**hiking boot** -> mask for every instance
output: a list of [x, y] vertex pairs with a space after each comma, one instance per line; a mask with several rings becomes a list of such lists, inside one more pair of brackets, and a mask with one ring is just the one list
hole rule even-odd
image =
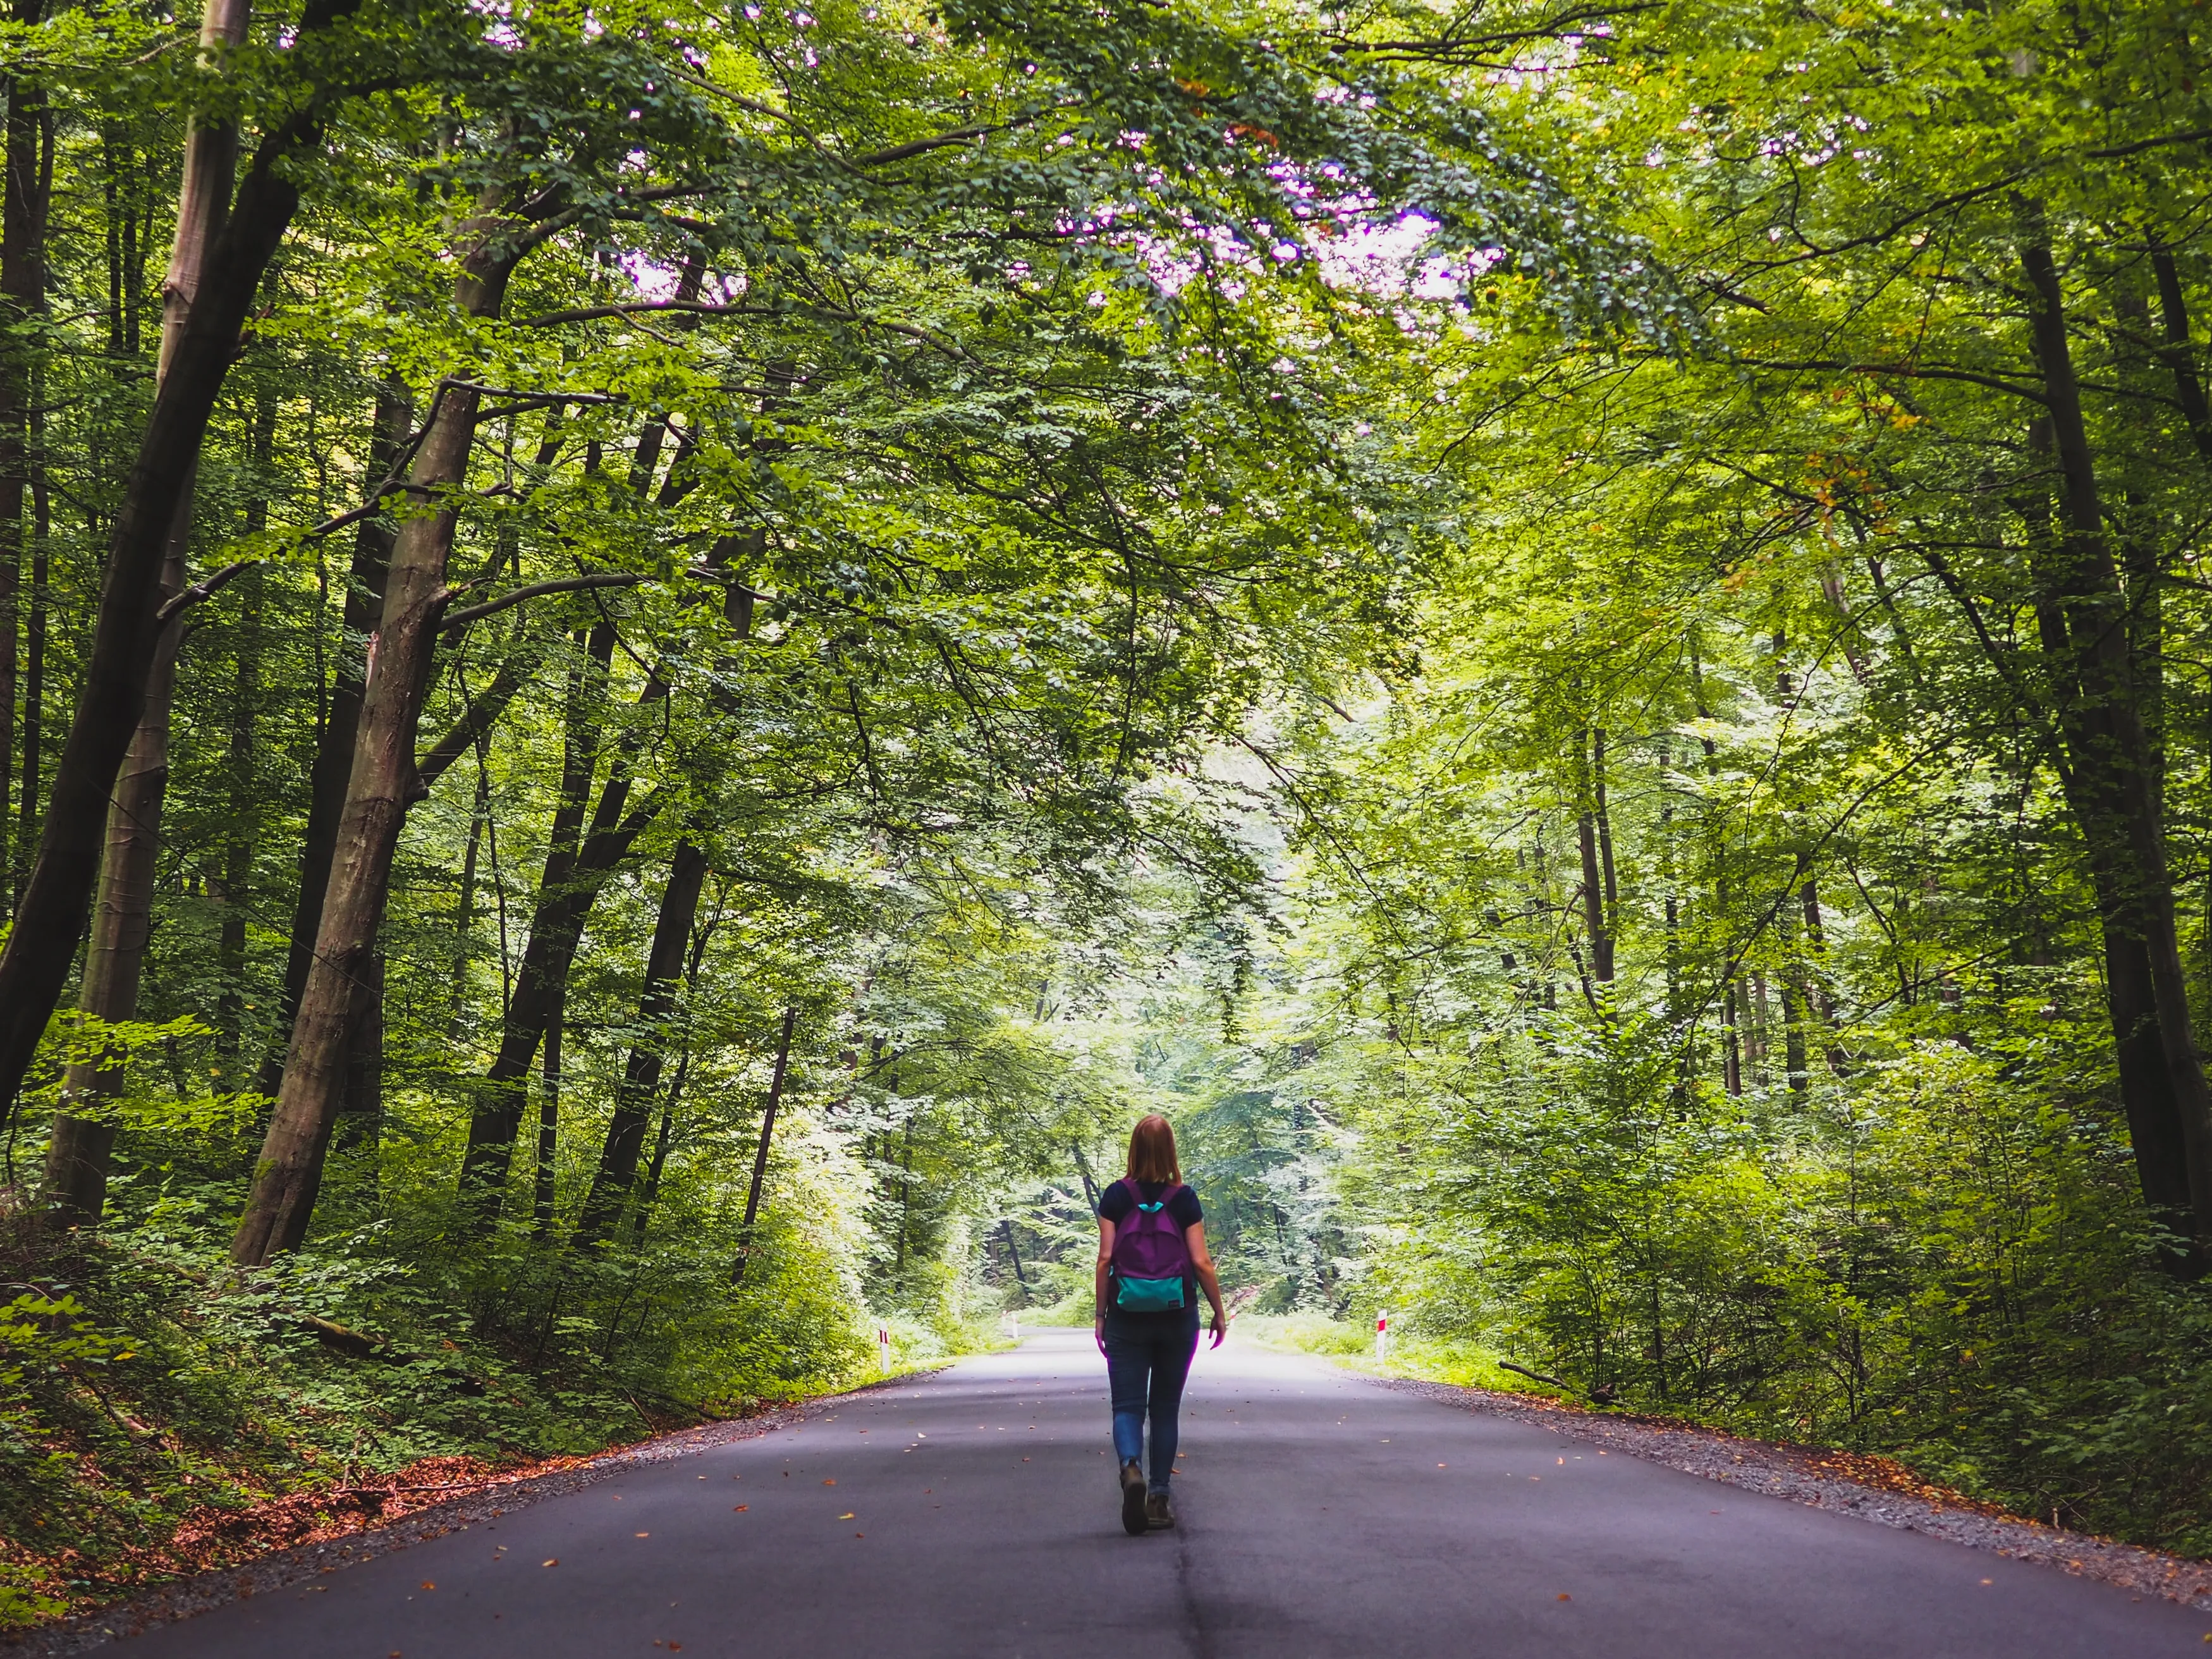
[[1171, 1529], [1176, 1525], [1168, 1492], [1154, 1492], [1148, 1494], [1145, 1502], [1146, 1523], [1148, 1530]]
[[1124, 1462], [1121, 1468], [1121, 1520], [1125, 1533], [1132, 1536], [1141, 1535], [1148, 1530], [1148, 1521], [1146, 1480], [1139, 1462], [1133, 1459]]

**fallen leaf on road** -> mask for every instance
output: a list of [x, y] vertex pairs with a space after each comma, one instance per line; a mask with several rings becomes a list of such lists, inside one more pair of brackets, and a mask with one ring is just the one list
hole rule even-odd
[[1572, 1599], [1570, 1595], [1565, 1593], [1561, 1593], [1557, 1596], [1557, 1600], [1560, 1601], [1569, 1601]]
[[836, 1483], [836, 1479], [826, 1479], [821, 1483], [827, 1486], [834, 1486]]
[[635, 1534], [634, 1536], [641, 1539], [650, 1537], [649, 1532], [646, 1532], [641, 1531]]
[[749, 1510], [749, 1505], [745, 1504], [741, 1504], [734, 1507], [734, 1512], [744, 1512]]
[[434, 1583], [425, 1581], [419, 1585], [421, 1589], [426, 1591], [431, 1591], [436, 1589]]
[[558, 1565], [557, 1559], [549, 1559], [542, 1563], [542, 1567], [550, 1568]]
[[852, 1512], [848, 1512], [838, 1517], [841, 1521], [855, 1518], [855, 1515]]

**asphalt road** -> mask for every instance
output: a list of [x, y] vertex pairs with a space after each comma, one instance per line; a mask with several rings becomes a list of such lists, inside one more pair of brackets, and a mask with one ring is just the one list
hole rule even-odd
[[1186, 1405], [1179, 1530], [1132, 1539], [1120, 1530], [1103, 1365], [1084, 1333], [1050, 1331], [1010, 1352], [850, 1400], [824, 1419], [621, 1474], [602, 1484], [128, 1641], [132, 1659], [608, 1659], [613, 1656], [1031, 1656], [1031, 1659], [1536, 1655], [1553, 1659], [1720, 1659], [1847, 1656], [1901, 1659], [2203, 1654], [2212, 1617], [2065, 1573], [1715, 1484], [1525, 1427], [1376, 1388], [1315, 1363], [1231, 1346], [1200, 1355]]

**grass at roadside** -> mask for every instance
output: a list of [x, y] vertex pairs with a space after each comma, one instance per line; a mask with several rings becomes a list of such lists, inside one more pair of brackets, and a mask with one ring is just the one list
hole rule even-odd
[[1555, 1398], [1556, 1392], [1501, 1368], [1494, 1352], [1472, 1340], [1393, 1334], [1385, 1363], [1375, 1358], [1375, 1334], [1371, 1325], [1333, 1320], [1316, 1314], [1295, 1314], [1285, 1316], [1245, 1315], [1233, 1327], [1238, 1335], [1264, 1348], [1319, 1355], [1352, 1370], [1373, 1375], [1406, 1377]]

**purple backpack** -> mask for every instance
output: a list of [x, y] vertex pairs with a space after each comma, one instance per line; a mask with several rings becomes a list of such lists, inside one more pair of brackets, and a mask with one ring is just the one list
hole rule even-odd
[[1167, 1204], [1182, 1188], [1170, 1182], [1155, 1201], [1145, 1202], [1141, 1187], [1133, 1179], [1124, 1178], [1135, 1207], [1116, 1229], [1109, 1262], [1116, 1285], [1116, 1307], [1133, 1313], [1176, 1310], [1187, 1305], [1186, 1286], [1192, 1263], [1183, 1231], [1167, 1212]]

